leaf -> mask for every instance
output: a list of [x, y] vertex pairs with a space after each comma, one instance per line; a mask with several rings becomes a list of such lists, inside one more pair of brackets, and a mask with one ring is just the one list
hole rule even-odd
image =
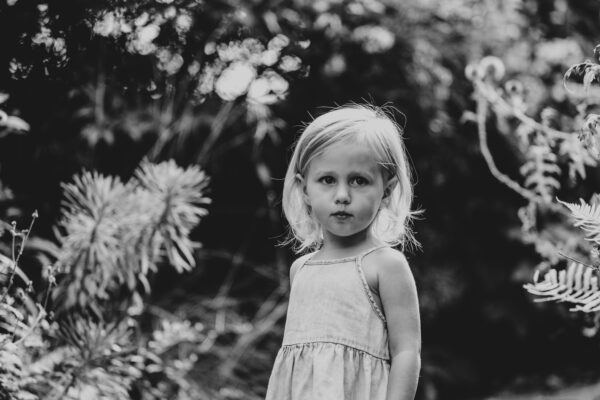
[[572, 216], [575, 220], [574, 225], [576, 227], [581, 227], [587, 234], [586, 240], [594, 241], [596, 244], [600, 244], [600, 207], [596, 204], [587, 204], [584, 200], [580, 198], [580, 204], [569, 203], [558, 200], [558, 202], [566, 206], [571, 212]]
[[0, 126], [5, 126], [8, 128], [18, 131], [29, 131], [30, 129], [30, 125], [26, 122], [20, 118], [15, 116], [8, 116], [6, 120], [1, 123], [0, 122]]
[[524, 287], [528, 292], [539, 297], [535, 302], [568, 302], [576, 305], [569, 310], [573, 311], [594, 312], [600, 310], [600, 291], [598, 285], [598, 276], [595, 268], [590, 268], [585, 266], [581, 263], [571, 262], [566, 270], [557, 271], [556, 269], [552, 269], [545, 273], [543, 280], [539, 281], [539, 270], [536, 271], [534, 283], [530, 284], [525, 284]]
[[597, 81], [599, 69], [597, 65], [593, 65], [586, 68], [586, 71], [583, 80], [583, 85], [584, 89], [586, 92], [590, 90], [591, 85], [596, 78]]
[[549, 145], [543, 144], [529, 146], [526, 154], [529, 159], [520, 168], [520, 172], [524, 177], [524, 185], [537, 193], [547, 201], [551, 201], [552, 193], [561, 187], [560, 183], [555, 176], [560, 174], [561, 170], [556, 163], [558, 158], [552, 151]]
[[10, 258], [0, 254], [0, 275], [10, 276], [13, 273], [21, 279], [26, 285], [30, 284], [30, 280], [27, 275], [23, 272], [21, 268], [15, 265], [14, 261]]
[[597, 166], [597, 160], [593, 157], [589, 150], [585, 147], [581, 141], [574, 137], [570, 137], [560, 142], [558, 153], [561, 155], [566, 156], [569, 167], [569, 178], [573, 181], [575, 181], [578, 175], [581, 179], [586, 179], [586, 166], [594, 167]]
[[585, 61], [585, 62], [573, 65], [565, 72], [564, 76], [564, 80], [567, 81], [572, 80], [579, 83], [583, 81], [586, 74], [589, 69], [595, 65], [589, 61]]

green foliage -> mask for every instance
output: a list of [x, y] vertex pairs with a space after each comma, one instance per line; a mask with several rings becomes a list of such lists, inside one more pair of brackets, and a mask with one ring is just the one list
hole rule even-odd
[[[19, 266], [19, 261], [37, 215], [35, 212], [28, 230], [18, 230], [14, 221], [8, 231], [11, 237], [11, 258], [0, 254], [0, 394], [3, 399], [37, 399], [35, 392], [30, 386], [36, 382], [27, 372], [33, 355], [43, 352], [47, 346], [42, 337], [43, 333], [48, 330], [49, 326], [46, 320], [47, 315], [45, 306], [35, 301], [32, 295], [32, 282]], [[47, 282], [46, 299], [53, 282], [50, 278]]]
[[62, 346], [52, 351], [36, 362], [35, 366], [56, 379], [48, 380], [51, 385], [49, 398], [78, 398], [85, 397], [103, 399], [128, 399], [132, 383], [142, 376], [143, 364], [144, 359], [138, 355], [139, 348], [127, 323], [96, 323], [79, 315], [60, 322], [57, 336]]
[[[27, 230], [19, 231], [14, 223], [5, 231], [11, 233], [12, 257], [0, 255], [0, 281], [2, 288], [0, 303], [0, 398], [10, 400], [59, 399], [129, 399], [134, 392], [141, 399], [191, 399], [206, 398], [186, 377], [198, 357], [192, 350], [205, 340], [202, 325], [193, 325], [173, 317], [156, 319], [157, 327], [147, 334], [141, 330], [138, 320], [123, 313], [123, 307], [137, 301], [136, 307], [127, 310], [130, 315], [140, 315], [144, 310], [141, 294], [150, 290], [148, 278], [163, 263], [171, 264], [178, 272], [188, 271], [195, 266], [193, 251], [199, 244], [188, 239], [190, 232], [206, 214], [205, 206], [210, 200], [203, 195], [209, 180], [198, 167], [180, 168], [172, 160], [155, 165], [145, 160], [128, 183], [90, 171], [75, 177], [72, 183], [63, 185], [64, 194], [63, 213], [56, 230], [59, 247], [46, 246], [56, 257], [55, 265], [45, 268], [46, 293], [42, 296], [45, 304], [52, 290], [58, 319], [47, 316], [46, 306], [36, 302], [33, 283], [18, 264], [33, 224]], [[185, 354], [177, 348], [181, 346], [188, 346]], [[57, 282], [56, 271], [60, 271]]]
[[[559, 302], [567, 302], [575, 304], [571, 311], [596, 312], [600, 310], [598, 278], [594, 273], [594, 268], [575, 262], [571, 262], [567, 268], [557, 272], [557, 269], [550, 269], [544, 276], [544, 280], [539, 280], [539, 271], [535, 274], [533, 283], [523, 286], [530, 293], [540, 297], [533, 301], [540, 302], [552, 301]], [[583, 331], [591, 336], [597, 332], [597, 329], [589, 330]]]
[[528, 188], [540, 196], [546, 201], [551, 201], [553, 191], [560, 189], [560, 184], [556, 177], [561, 171], [560, 167], [556, 165], [557, 157], [548, 145], [532, 145], [528, 148], [527, 157], [528, 161], [520, 168], [520, 173], [525, 177], [524, 186]]
[[[600, 310], [600, 289], [598, 282], [600, 268], [597, 263], [600, 243], [600, 210], [596, 198], [592, 199], [594, 203], [589, 204], [580, 198], [580, 204], [575, 204], [559, 201], [563, 205], [567, 207], [571, 213], [573, 226], [581, 228], [586, 234], [585, 240], [593, 243], [590, 255], [593, 265], [582, 263], [574, 260], [564, 269], [558, 270], [554, 268], [543, 271], [537, 270], [534, 276], [534, 283], [523, 286], [528, 292], [540, 297], [537, 301], [548, 301], [567, 302], [575, 304], [570, 310], [597, 314]], [[598, 333], [599, 324], [595, 317], [596, 324], [592, 327], [586, 327], [583, 332], [590, 337]], [[543, 280], [539, 278], [543, 272]]]
[[[546, 107], [540, 113], [541, 122], [535, 121], [524, 113], [525, 98], [519, 82], [508, 81], [502, 89], [500, 83], [504, 73], [504, 66], [500, 59], [489, 57], [467, 67], [466, 73], [476, 89], [477, 119], [481, 148], [490, 169], [496, 178], [528, 200], [528, 205], [519, 210], [524, 242], [533, 244], [542, 259], [535, 272], [533, 282], [523, 285], [528, 292], [539, 297], [536, 302], [567, 302], [575, 305], [569, 310], [595, 314], [594, 327], [584, 329], [585, 335], [594, 335], [598, 332], [600, 309], [600, 289], [598, 285], [600, 266], [598, 259], [600, 240], [600, 210], [598, 206], [598, 193], [593, 194], [589, 203], [580, 198], [580, 205], [554, 199], [566, 180], [572, 189], [579, 180], [586, 179], [586, 167], [597, 167], [599, 155], [598, 115], [591, 112], [597, 104], [598, 93], [594, 85], [598, 80], [599, 64], [589, 61], [571, 66], [564, 75], [566, 95], [570, 94], [578, 112], [574, 116], [562, 115], [554, 108]], [[487, 144], [487, 116], [490, 109], [494, 111], [498, 119], [498, 128], [519, 144], [524, 161], [518, 172], [522, 175], [523, 185], [497, 169]], [[550, 215], [558, 222], [541, 226], [539, 220]], [[568, 214], [559, 204], [569, 209]], [[572, 261], [565, 265], [564, 259]], [[569, 195], [563, 190], [562, 196]]]
[[[0, 109], [0, 138], [4, 136], [9, 133], [22, 132], [20, 133], [29, 131], [30, 127], [28, 123], [24, 121], [20, 118], [16, 116], [9, 115], [4, 111]], [[8, 94], [0, 92], [0, 105], [8, 100], [10, 96]]]
[[582, 199], [580, 199], [580, 204], [574, 204], [563, 202], [559, 202], [564, 205], [571, 211], [572, 217], [574, 220], [574, 226], [579, 227], [585, 231], [587, 235], [586, 239], [595, 242], [596, 245], [600, 245], [600, 207], [596, 204], [588, 204]]
[[[30, 23], [15, 27], [15, 33], [26, 46], [15, 53], [11, 63], [11, 80], [26, 81], [37, 73], [50, 74], [52, 79], [65, 78], [65, 84], [71, 85], [71, 73], [78, 77], [69, 95], [79, 107], [73, 111], [73, 118], [81, 128], [79, 133], [89, 146], [115, 145], [119, 135], [125, 133], [134, 141], [156, 140], [150, 155], [154, 158], [172, 146], [180, 150], [206, 119], [213, 117], [213, 106], [204, 104], [208, 99], [214, 102], [239, 100], [238, 114], [249, 108], [250, 114], [269, 114], [268, 107], [286, 97], [290, 80], [304, 73], [303, 61], [295, 54], [303, 48], [291, 41], [280, 29], [266, 30], [260, 27], [248, 26], [246, 6], [234, 0], [212, 3], [183, 0], [164, 2], [138, 0], [127, 2], [101, 1], [91, 7], [83, 6], [74, 7], [67, 12], [57, 5], [38, 4], [36, 8], [19, 3], [5, 11], [20, 19], [27, 8], [30, 18], [37, 15], [33, 30]], [[211, 146], [213, 139], [208, 139], [204, 154]], [[229, 125], [237, 119], [229, 114]], [[94, 68], [89, 68], [90, 59]]]
[[56, 261], [56, 268], [61, 271], [61, 288], [54, 293], [60, 310], [67, 310], [76, 306], [81, 308], [92, 307], [99, 301], [106, 301], [115, 296], [120, 297], [127, 304], [135, 293], [149, 292], [148, 274], [156, 272], [158, 263], [164, 258], [179, 272], [187, 271], [195, 266], [193, 251], [199, 244], [191, 241], [187, 236], [206, 213], [204, 206], [210, 202], [203, 194], [209, 180], [198, 167], [191, 167], [185, 170], [168, 161], [157, 165], [143, 162], [130, 182], [123, 183], [116, 177], [105, 177], [93, 172], [86, 172], [74, 178], [74, 182], [64, 185], [65, 199], [63, 203], [63, 215], [56, 230], [60, 248]]

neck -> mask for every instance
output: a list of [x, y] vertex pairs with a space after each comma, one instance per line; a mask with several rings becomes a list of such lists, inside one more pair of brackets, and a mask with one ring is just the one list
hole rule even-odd
[[327, 234], [324, 235], [323, 245], [319, 251], [322, 257], [331, 258], [341, 258], [349, 256], [353, 256], [373, 247], [384, 244], [377, 240], [369, 233], [361, 232], [362, 233], [346, 237], [339, 237]]

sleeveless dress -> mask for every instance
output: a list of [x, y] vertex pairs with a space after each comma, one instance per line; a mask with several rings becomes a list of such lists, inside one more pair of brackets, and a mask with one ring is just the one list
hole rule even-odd
[[314, 253], [299, 259], [300, 265], [294, 277], [291, 288], [282, 346], [277, 354], [267, 388], [266, 400], [384, 400], [386, 396], [390, 365], [388, 334], [385, 316], [381, 310], [381, 300], [369, 289], [361, 264], [364, 256], [384, 246], [379, 246], [362, 253], [358, 256], [331, 260], [310, 260]]

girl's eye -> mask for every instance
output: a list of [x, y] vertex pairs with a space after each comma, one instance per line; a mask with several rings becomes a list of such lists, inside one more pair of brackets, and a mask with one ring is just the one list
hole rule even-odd
[[324, 176], [319, 179], [319, 181], [325, 184], [332, 184], [336, 181], [335, 180], [333, 177], [329, 176]]
[[367, 179], [366, 179], [362, 177], [355, 177], [351, 179], [351, 183], [355, 184], [356, 185], [360, 186], [364, 185], [368, 183]]

